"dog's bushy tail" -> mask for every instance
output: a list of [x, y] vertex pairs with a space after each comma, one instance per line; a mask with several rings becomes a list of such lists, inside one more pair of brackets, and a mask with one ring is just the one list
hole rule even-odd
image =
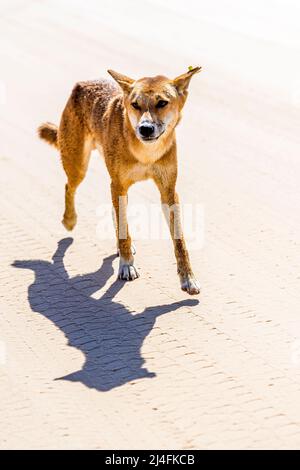
[[58, 130], [57, 126], [49, 122], [48, 122], [41, 124], [38, 129], [38, 134], [40, 138], [46, 141], [50, 144], [56, 146], [54, 147], [58, 148], [58, 142], [57, 138]]

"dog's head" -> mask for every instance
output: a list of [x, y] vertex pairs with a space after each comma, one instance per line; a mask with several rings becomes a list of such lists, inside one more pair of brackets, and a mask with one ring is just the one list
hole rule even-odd
[[181, 108], [182, 109], [187, 97], [189, 83], [192, 76], [201, 70], [201, 67], [190, 67], [187, 73], [182, 74], [173, 80], [167, 78], [163, 76], [159, 76], [135, 80], [111, 70], [108, 70], [109, 74], [115, 79], [123, 91], [125, 107], [132, 127], [138, 139], [143, 142], [150, 143], [158, 140], [163, 134], [167, 134], [172, 132], [179, 121]]

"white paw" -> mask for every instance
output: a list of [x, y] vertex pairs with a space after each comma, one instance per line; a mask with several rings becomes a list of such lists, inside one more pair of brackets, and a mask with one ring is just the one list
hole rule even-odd
[[187, 276], [181, 280], [181, 289], [191, 295], [196, 295], [200, 293], [200, 286], [196, 279], [192, 276], [189, 275]]
[[119, 279], [124, 280], [131, 281], [136, 279], [140, 276], [139, 275], [135, 267], [131, 264], [124, 262], [123, 263], [120, 259], [120, 264], [119, 268], [118, 277]]

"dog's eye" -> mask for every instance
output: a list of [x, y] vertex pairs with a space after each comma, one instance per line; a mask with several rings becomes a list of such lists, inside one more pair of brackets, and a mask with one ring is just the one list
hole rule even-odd
[[133, 102], [132, 104], [131, 102], [131, 105], [134, 109], [139, 110], [141, 109], [137, 102]]
[[163, 100], [159, 100], [157, 104], [156, 103], [156, 108], [161, 108], [165, 107], [168, 103], [168, 101]]

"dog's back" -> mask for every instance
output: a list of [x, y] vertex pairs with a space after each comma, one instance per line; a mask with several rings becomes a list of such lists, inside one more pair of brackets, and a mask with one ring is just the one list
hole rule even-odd
[[108, 108], [109, 103], [116, 97], [122, 97], [120, 87], [110, 80], [100, 79], [101, 80], [79, 82], [75, 85], [63, 112], [59, 128], [56, 125], [49, 122], [43, 123], [38, 129], [39, 136], [50, 144], [60, 148], [61, 141], [64, 137], [64, 129], [67, 122], [69, 129], [71, 124], [75, 124], [74, 129], [77, 129], [76, 123], [80, 124], [81, 131], [85, 129], [85, 134], [94, 134], [96, 132], [101, 133], [103, 121], [103, 117]]

